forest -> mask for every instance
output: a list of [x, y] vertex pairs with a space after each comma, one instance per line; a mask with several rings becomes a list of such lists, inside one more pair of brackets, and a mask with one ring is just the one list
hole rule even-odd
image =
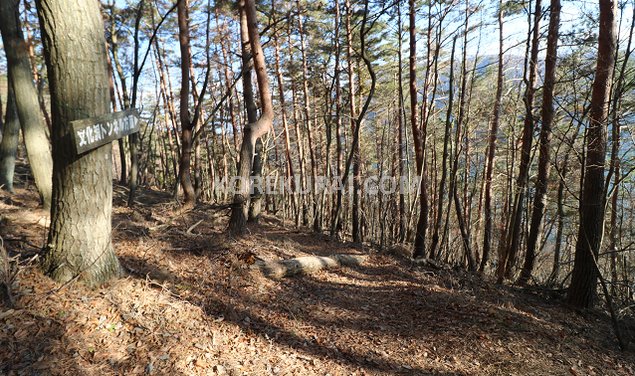
[[631, 0], [92, 0], [0, 0], [0, 375], [137, 375], [635, 375], [635, 88], [635, 2]]

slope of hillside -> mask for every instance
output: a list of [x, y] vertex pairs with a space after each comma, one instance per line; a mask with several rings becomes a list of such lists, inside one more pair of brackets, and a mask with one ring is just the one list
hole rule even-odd
[[[575, 313], [559, 302], [508, 287], [498, 287], [479, 277], [460, 271], [426, 269], [372, 250], [334, 241], [327, 237], [285, 227], [275, 219], [267, 217], [243, 239], [232, 239], [223, 234], [228, 210], [203, 204], [193, 211], [181, 213], [166, 193], [143, 191], [134, 210], [123, 206], [126, 190], [116, 186], [113, 234], [117, 253], [128, 274], [94, 292], [75, 282], [59, 286], [40, 273], [36, 266], [40, 249], [46, 238], [47, 214], [36, 207], [36, 192], [20, 188], [14, 197], [0, 192], [1, 234], [8, 251], [20, 264], [13, 288], [16, 304], [14, 308], [0, 310], [0, 375], [106, 375], [113, 374], [200, 375], [563, 375], [634, 375], [635, 353], [618, 351], [606, 316], [598, 312]], [[279, 280], [266, 278], [249, 266], [257, 259], [270, 260], [309, 255], [328, 255], [337, 253], [369, 254], [369, 262], [360, 267], [336, 269]]]

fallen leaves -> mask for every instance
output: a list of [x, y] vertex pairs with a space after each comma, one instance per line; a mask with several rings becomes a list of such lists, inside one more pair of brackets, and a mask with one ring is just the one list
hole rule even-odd
[[[77, 284], [49, 295], [56, 287], [33, 266], [22, 271], [18, 285], [17, 308], [0, 312], [0, 373], [47, 374], [87, 374], [303, 375], [487, 374], [571, 374], [576, 375], [633, 374], [634, 354], [616, 352], [600, 340], [608, 330], [607, 322], [572, 317], [567, 310], [508, 289], [494, 287], [470, 275], [439, 268], [433, 275], [419, 268], [411, 270], [400, 261], [380, 255], [369, 257], [367, 266], [329, 271], [278, 282], [250, 272], [247, 266], [257, 261], [361, 252], [358, 248], [316, 235], [266, 224], [253, 228], [251, 235], [239, 240], [226, 239], [222, 233], [225, 224], [208, 225], [218, 219], [202, 209], [174, 215], [168, 197], [135, 209], [115, 207], [115, 244], [122, 263], [134, 273], [94, 293]], [[20, 216], [33, 208], [10, 207], [13, 236], [34, 243], [43, 238], [43, 228], [28, 229], [20, 223]]]

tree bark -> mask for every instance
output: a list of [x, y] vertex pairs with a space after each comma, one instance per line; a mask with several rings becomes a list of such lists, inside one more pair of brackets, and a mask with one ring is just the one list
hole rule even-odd
[[534, 123], [533, 110], [535, 91], [535, 82], [537, 77], [540, 27], [540, 22], [542, 15], [541, 0], [536, 0], [533, 25], [530, 29], [532, 33], [528, 75], [526, 82], [525, 94], [523, 99], [525, 106], [525, 114], [523, 128], [521, 155], [515, 195], [512, 208], [508, 238], [508, 244], [505, 251], [503, 260], [500, 260], [505, 271], [497, 277], [500, 283], [505, 278], [509, 279], [513, 277], [514, 270], [522, 236], [521, 231], [521, 225], [525, 203], [526, 192], [530, 167], [531, 151], [533, 141]]
[[551, 0], [550, 9], [550, 16], [545, 63], [545, 75], [543, 88], [542, 121], [540, 137], [538, 174], [535, 186], [535, 192], [531, 222], [523, 268], [517, 284], [525, 285], [529, 280], [534, 267], [537, 243], [544, 213], [550, 166], [550, 156], [551, 130], [555, 116], [554, 103], [554, 91], [557, 54], [557, 45], [559, 34], [560, 12], [561, 7], [560, 0]]
[[285, 147], [286, 175], [290, 182], [292, 193], [293, 201], [296, 211], [297, 209], [297, 197], [295, 193], [294, 174], [294, 170], [291, 155], [291, 148], [287, 117], [286, 108], [286, 102], [284, 92], [283, 76], [282, 78], [278, 38], [275, 33], [273, 36], [275, 59], [275, 72], [278, 86], [281, 120], [283, 128]]
[[600, 0], [599, 4], [600, 12], [600, 21], [598, 43], [598, 53], [595, 77], [593, 83], [586, 142], [587, 155], [584, 170], [584, 179], [579, 203], [580, 209], [580, 221], [571, 283], [568, 293], [568, 302], [575, 307], [582, 308], [592, 307], [596, 299], [596, 289], [598, 278], [598, 272], [595, 261], [598, 255], [603, 235], [603, 225], [605, 210], [606, 193], [604, 187], [604, 166], [606, 157], [607, 137], [606, 124], [608, 113], [608, 105], [615, 59], [616, 41], [616, 22], [615, 18], [616, 6], [615, 0]]
[[[20, 125], [18, 117], [14, 93], [12, 85], [8, 85], [8, 95], [6, 109], [6, 115], [2, 130], [2, 139], [0, 143], [0, 188], [12, 193], [14, 192], [14, 173], [19, 139]], [[1, 107], [0, 112], [2, 112]]]
[[493, 110], [490, 124], [486, 157], [486, 167], [484, 176], [485, 182], [484, 186], [483, 205], [484, 224], [483, 243], [482, 258], [479, 268], [479, 272], [483, 273], [489, 260], [492, 246], [492, 210], [491, 206], [492, 196], [492, 184], [498, 128], [499, 128], [504, 80], [504, 51], [503, 40], [504, 36], [503, 29], [503, 2], [499, 1], [498, 19], [499, 33], [499, 49], [498, 58], [497, 85]]
[[436, 217], [430, 248], [430, 258], [434, 259], [438, 256], [436, 252], [439, 241], [439, 230], [440, 230], [443, 217], [443, 203], [445, 196], [445, 191], [447, 176], [447, 168], [449, 155], [450, 133], [452, 127], [454, 92], [454, 67], [455, 51], [457, 35], [454, 36], [451, 50], [450, 69], [448, 87], [448, 98], [444, 134], [442, 161], [441, 170], [442, 168], [442, 175], [439, 183], [437, 208]]
[[[404, 108], [403, 81], [402, 48], [403, 40], [402, 31], [401, 2], [397, 2], [398, 26], [398, 72], [397, 76], [398, 86], [398, 150], [398, 163], [399, 179], [405, 177], [405, 170], [404, 166], [405, 162], [406, 146], [404, 140], [404, 135], [405, 131], [404, 124]], [[397, 242], [400, 243], [404, 241], [406, 236], [406, 226], [405, 221], [407, 214], [405, 199], [405, 194], [400, 191], [398, 206], [398, 221]]]
[[[349, 107], [351, 131], [354, 134], [356, 126], [356, 94], [353, 55], [352, 26], [351, 24], [352, 12], [353, 12], [350, 0], [345, 0], [346, 14], [345, 20], [346, 28], [346, 43], [347, 69], [349, 96]], [[353, 242], [360, 242], [359, 195], [360, 186], [359, 175], [360, 170], [359, 161], [359, 143], [357, 143], [353, 151], [353, 172], [352, 223], [352, 234]]]
[[43, 267], [47, 274], [59, 282], [65, 282], [77, 278], [90, 285], [95, 286], [120, 273], [120, 267], [111, 243], [112, 175], [111, 160], [111, 143], [81, 155], [75, 155], [73, 146], [70, 142], [70, 121], [108, 113], [109, 107], [109, 86], [103, 23], [98, 2], [94, 0], [38, 0], [36, 4], [42, 29], [46, 62], [51, 91], [51, 99], [53, 119], [53, 197], [51, 209], [51, 224], [43, 259]]
[[[111, 70], [114, 63], [118, 75], [121, 81], [122, 95], [124, 102], [124, 107], [128, 108], [130, 104], [127, 89], [125, 76], [118, 57], [118, 42], [117, 31], [115, 25], [115, 5], [113, 4], [109, 15], [110, 19], [110, 35], [109, 46], [113, 57], [112, 62], [110, 65]], [[124, 139], [122, 138], [118, 140], [119, 156], [121, 165], [120, 178], [120, 184], [126, 184], [127, 180], [127, 163], [125, 151]], [[115, 82], [114, 71], [112, 77], [113, 83], [113, 87]], [[113, 100], [113, 105], [115, 104]]]
[[44, 208], [50, 209], [52, 189], [52, 180], [51, 176], [53, 168], [50, 145], [46, 132], [46, 126], [41, 115], [37, 90], [34, 84], [28, 52], [28, 46], [23, 36], [19, 20], [18, 2], [14, 0], [7, 0], [0, 3], [0, 29], [5, 48], [8, 65], [8, 74], [14, 90], [14, 94], [30, 167]]
[[[136, 12], [134, 34], [133, 42], [134, 48], [133, 69], [131, 99], [130, 107], [126, 108], [135, 108], [137, 100], [137, 92], [139, 79], [141, 71], [139, 65], [139, 32], [145, 4], [145, 0], [140, 0]], [[139, 142], [138, 133], [134, 133], [128, 136], [130, 155], [130, 172], [129, 183], [128, 206], [133, 206], [138, 184], [139, 162]]]
[[416, 229], [413, 257], [417, 258], [426, 256], [425, 247], [425, 238], [427, 229], [428, 215], [427, 181], [425, 175], [424, 159], [425, 151], [423, 132], [419, 127], [417, 116], [417, 98], [416, 67], [416, 8], [414, 0], [409, 0], [409, 45], [410, 49], [409, 62], [409, 66], [410, 116], [414, 145], [417, 170], [420, 179], [419, 194], [420, 195], [419, 202], [420, 208], [419, 217]]
[[240, 178], [238, 189], [234, 197], [231, 215], [229, 223], [229, 232], [235, 235], [242, 235], [246, 229], [246, 225], [250, 186], [249, 179], [251, 173], [256, 141], [271, 129], [273, 121], [273, 113], [272, 100], [263, 52], [258, 29], [254, 0], [241, 0], [241, 8], [245, 13], [250, 45], [252, 50], [254, 67], [256, 74], [262, 108], [261, 116], [256, 122], [247, 124], [244, 129], [240, 164], [238, 176]]
[[[248, 32], [248, 26], [241, 29], [241, 43], [243, 70], [242, 74], [243, 84], [243, 92], [244, 102], [247, 114], [247, 119], [248, 123], [255, 123], [258, 118], [256, 102], [254, 96], [252, 81], [253, 64], [252, 57], [252, 49]], [[262, 193], [255, 185], [249, 201], [248, 221], [253, 222], [257, 222], [261, 213], [262, 199]], [[256, 179], [261, 177], [263, 164], [262, 152], [263, 148], [262, 140], [260, 138], [256, 140], [252, 164], [252, 168], [250, 176]], [[246, 16], [243, 12], [241, 16], [241, 22], [247, 22]]]
[[184, 207], [193, 207], [196, 203], [196, 195], [191, 176], [191, 160], [193, 140], [193, 123], [190, 118], [189, 112], [190, 70], [190, 62], [191, 58], [189, 48], [190, 48], [189, 25], [189, 0], [178, 0], [177, 10], [179, 34], [179, 43], [181, 55], [181, 79], [180, 102], [179, 116], [181, 124], [181, 151], [179, 167], [179, 178], [184, 194]]
[[312, 181], [311, 192], [313, 223], [313, 228], [316, 233], [320, 231], [318, 207], [316, 187], [317, 168], [313, 137], [313, 122], [310, 115], [312, 111], [309, 94], [309, 84], [306, 50], [305, 35], [303, 21], [302, 11], [299, 0], [296, 0], [296, 7], [298, 14], [298, 32], [300, 39], [300, 49], [302, 65], [302, 89], [304, 105], [303, 106], [303, 113], [306, 126], [308, 146]]

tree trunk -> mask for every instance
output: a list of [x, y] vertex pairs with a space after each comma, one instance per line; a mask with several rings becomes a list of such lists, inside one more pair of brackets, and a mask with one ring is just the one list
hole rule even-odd
[[[252, 56], [252, 49], [248, 32], [248, 26], [241, 29], [241, 43], [243, 70], [242, 74], [243, 84], [243, 94], [248, 123], [255, 123], [258, 118], [256, 102], [254, 97], [252, 81], [252, 71], [253, 67]], [[255, 185], [249, 201], [248, 221], [253, 222], [257, 222], [261, 213], [262, 201], [262, 193]], [[252, 169], [250, 175], [254, 179], [262, 177], [263, 158], [262, 154], [263, 148], [262, 140], [260, 138], [255, 141], [254, 154], [252, 158]], [[241, 16], [241, 22], [247, 22], [246, 16], [243, 12]]]
[[434, 225], [433, 235], [431, 240], [430, 251], [430, 258], [436, 259], [437, 255], [436, 251], [439, 243], [439, 230], [440, 230], [443, 217], [443, 203], [445, 196], [445, 191], [447, 176], [447, 167], [449, 154], [450, 134], [453, 116], [452, 111], [453, 111], [454, 89], [454, 64], [456, 41], [458, 35], [454, 36], [452, 46], [450, 64], [450, 71], [448, 85], [448, 96], [447, 109], [445, 123], [443, 147], [442, 163], [441, 167], [442, 171], [441, 181], [439, 182], [436, 218]]
[[504, 265], [504, 274], [498, 276], [500, 283], [504, 277], [509, 279], [513, 277], [516, 260], [521, 241], [521, 223], [523, 218], [523, 214], [530, 167], [531, 152], [534, 128], [533, 108], [535, 92], [535, 83], [538, 71], [538, 61], [540, 26], [540, 22], [542, 15], [541, 0], [535, 0], [534, 22], [532, 27], [531, 50], [530, 54], [528, 76], [523, 100], [525, 105], [525, 115], [523, 129], [521, 155], [515, 195], [511, 215], [511, 219], [508, 236], [509, 241], [504, 255], [504, 259], [500, 260]]
[[120, 267], [111, 243], [112, 175], [111, 160], [111, 143], [81, 155], [75, 155], [73, 146], [69, 141], [70, 121], [108, 113], [109, 106], [107, 65], [103, 23], [98, 2], [94, 0], [40, 0], [36, 2], [43, 35], [44, 49], [51, 91], [51, 99], [53, 118], [53, 194], [50, 229], [43, 257], [43, 267], [47, 274], [59, 282], [64, 282], [77, 278], [90, 285], [95, 286], [120, 273]]
[[[340, 4], [339, 0], [335, 0], [334, 37], [334, 48], [335, 52], [334, 75], [335, 84], [336, 128], [335, 136], [336, 138], [336, 166], [338, 179], [341, 179], [342, 172], [343, 156], [342, 133], [342, 118], [341, 114], [343, 105], [341, 92], [340, 59], [341, 48], [340, 39], [340, 24], [341, 20], [340, 9]], [[335, 202], [333, 206], [331, 222], [331, 228], [330, 235], [333, 236], [340, 230], [339, 215], [339, 211], [342, 204], [342, 190], [336, 192]]]
[[499, 50], [498, 57], [497, 86], [494, 105], [490, 124], [486, 157], [486, 168], [484, 176], [485, 181], [483, 199], [484, 228], [482, 258], [479, 268], [479, 272], [483, 273], [490, 257], [492, 242], [492, 211], [491, 207], [492, 195], [492, 184], [497, 137], [500, 120], [501, 109], [504, 80], [504, 51], [503, 40], [504, 36], [503, 31], [503, 2], [499, 1], [498, 17], [499, 35]]
[[190, 118], [189, 111], [190, 71], [189, 73], [191, 56], [189, 50], [190, 46], [189, 27], [189, 0], [178, 0], [177, 10], [179, 33], [179, 41], [181, 56], [181, 81], [179, 118], [181, 123], [181, 151], [179, 169], [179, 176], [184, 195], [184, 207], [193, 207], [196, 202], [196, 195], [191, 176], [191, 160], [193, 141], [193, 123]]
[[[132, 96], [130, 106], [125, 108], [135, 108], [136, 106], [137, 93], [139, 77], [141, 72], [139, 66], [139, 31], [145, 3], [145, 0], [140, 0], [136, 12], [134, 35], [134, 49], [132, 85]], [[129, 183], [128, 206], [133, 206], [138, 184], [139, 162], [139, 142], [138, 133], [134, 133], [128, 136], [130, 156], [130, 172]]]
[[606, 157], [607, 136], [606, 125], [608, 113], [608, 103], [615, 60], [616, 40], [616, 22], [615, 18], [616, 6], [615, 0], [600, 0], [600, 22], [598, 42], [598, 55], [595, 76], [593, 83], [586, 142], [587, 153], [584, 171], [584, 179], [579, 203], [580, 209], [580, 221], [576, 246], [575, 259], [571, 283], [568, 294], [568, 302], [575, 307], [584, 308], [592, 307], [595, 301], [598, 276], [596, 261], [602, 240], [605, 209], [606, 193], [604, 187], [604, 165]]
[[235, 235], [239, 235], [245, 233], [250, 186], [249, 179], [252, 169], [252, 163], [256, 141], [270, 130], [273, 120], [273, 112], [272, 101], [263, 50], [261, 45], [257, 22], [254, 0], [241, 0], [241, 8], [245, 15], [251, 49], [253, 56], [253, 62], [256, 73], [262, 109], [261, 117], [255, 122], [246, 124], [244, 131], [239, 171], [238, 175], [240, 179], [238, 189], [234, 197], [231, 215], [229, 223], [229, 232]]
[[425, 176], [424, 159], [425, 152], [424, 144], [425, 140], [419, 127], [417, 116], [417, 112], [418, 108], [417, 103], [416, 60], [416, 8], [414, 0], [409, 0], [409, 45], [410, 49], [409, 62], [409, 68], [410, 116], [414, 145], [417, 170], [420, 177], [419, 196], [420, 212], [415, 234], [415, 239], [413, 257], [417, 258], [426, 256], [425, 247], [425, 238], [427, 227], [428, 208], [427, 187]]
[[281, 120], [283, 128], [285, 147], [286, 175], [290, 182], [294, 206], [297, 211], [297, 197], [295, 193], [294, 172], [291, 156], [291, 149], [290, 138], [287, 119], [286, 108], [286, 102], [284, 92], [284, 87], [280, 64], [280, 58], [278, 37], [275, 33], [273, 36], [275, 59], [275, 72], [278, 86]]
[[[346, 37], [347, 47], [346, 51], [347, 59], [347, 68], [349, 95], [349, 107], [351, 127], [351, 132], [355, 132], [356, 124], [356, 111], [355, 78], [353, 66], [353, 52], [352, 29], [351, 21], [353, 9], [350, 0], [346, 0], [345, 4], [346, 10]], [[359, 161], [359, 142], [353, 151], [353, 186], [352, 219], [352, 234], [353, 242], [360, 242], [359, 195], [360, 186], [359, 175], [360, 170]]]
[[[30, 2], [28, 0], [24, 0], [23, 2], [25, 10], [24, 27], [26, 35], [26, 40], [27, 48], [32, 75], [37, 91], [38, 99], [38, 103], [43, 116], [47, 131], [50, 133], [51, 127], [51, 120], [44, 97], [44, 81], [42, 77], [39, 73], [35, 56], [35, 52], [32, 33], [31, 32], [31, 26], [27, 15], [31, 8]], [[51, 160], [51, 170], [52, 168], [52, 158]]]
[[557, 200], [557, 226], [554, 250], [552, 270], [548, 280], [550, 285], [556, 282], [559, 276], [560, 270], [560, 263], [562, 244], [564, 229], [564, 218], [565, 214], [564, 210], [565, 186], [565, 180], [568, 170], [568, 158], [566, 157], [560, 172], [561, 178], [558, 185]]
[[[14, 180], [14, 174], [19, 138], [20, 125], [18, 117], [14, 93], [12, 85], [8, 85], [8, 96], [6, 110], [6, 115], [2, 130], [2, 140], [0, 143], [0, 187], [5, 190], [12, 193], [14, 192], [13, 184]], [[0, 112], [2, 112], [1, 107]]]
[[305, 34], [304, 29], [302, 11], [299, 0], [296, 0], [296, 7], [298, 14], [298, 32], [300, 39], [300, 47], [302, 66], [302, 75], [303, 109], [303, 113], [306, 126], [309, 155], [311, 170], [312, 184], [311, 189], [313, 229], [317, 232], [320, 230], [316, 187], [317, 167], [313, 139], [313, 129], [311, 115], [311, 107], [308, 82], [309, 82], [306, 52]]
[[23, 37], [19, 20], [18, 1], [14, 0], [5, 0], [0, 5], [0, 24], [8, 65], [8, 74], [14, 90], [14, 94], [30, 167], [44, 207], [49, 208], [51, 203], [52, 185], [51, 174], [53, 169], [50, 145], [46, 132], [46, 126], [41, 115], [37, 90], [34, 84], [28, 52], [28, 46]]
[[[123, 72], [123, 69], [118, 58], [117, 48], [118, 46], [118, 40], [115, 25], [115, 6], [113, 5], [109, 14], [111, 27], [109, 45], [113, 58], [113, 60], [110, 65], [111, 70], [113, 63], [116, 67], [116, 70], [121, 82], [122, 88], [122, 94], [124, 101], [124, 107], [129, 107], [129, 99], [127, 91], [125, 76]], [[119, 156], [121, 165], [120, 178], [120, 184], [126, 184], [127, 180], [127, 163], [125, 151], [124, 139], [118, 139]], [[114, 71], [112, 75], [113, 87], [115, 83]], [[113, 106], [115, 104], [113, 100]]]
[[542, 121], [540, 137], [538, 174], [535, 186], [535, 194], [529, 234], [527, 242], [527, 248], [523, 268], [518, 283], [524, 285], [529, 281], [534, 267], [536, 252], [536, 247], [544, 213], [550, 166], [550, 154], [551, 130], [555, 114], [554, 105], [554, 91], [557, 54], [557, 45], [559, 34], [560, 11], [561, 7], [560, 0], [551, 0], [550, 9], [550, 16], [546, 55], [545, 60], [545, 72], [542, 108]]
[[[404, 135], [405, 131], [404, 124], [404, 112], [403, 78], [402, 55], [402, 46], [403, 42], [401, 14], [401, 2], [397, 2], [398, 24], [398, 73], [397, 77], [398, 85], [398, 144], [398, 153], [399, 179], [403, 178], [405, 175], [405, 170], [404, 165], [405, 161], [406, 147], [404, 140]], [[406, 232], [406, 226], [405, 221], [407, 214], [405, 199], [405, 194], [402, 192], [399, 193], [398, 214], [398, 225], [397, 242], [401, 243], [405, 240]]]

